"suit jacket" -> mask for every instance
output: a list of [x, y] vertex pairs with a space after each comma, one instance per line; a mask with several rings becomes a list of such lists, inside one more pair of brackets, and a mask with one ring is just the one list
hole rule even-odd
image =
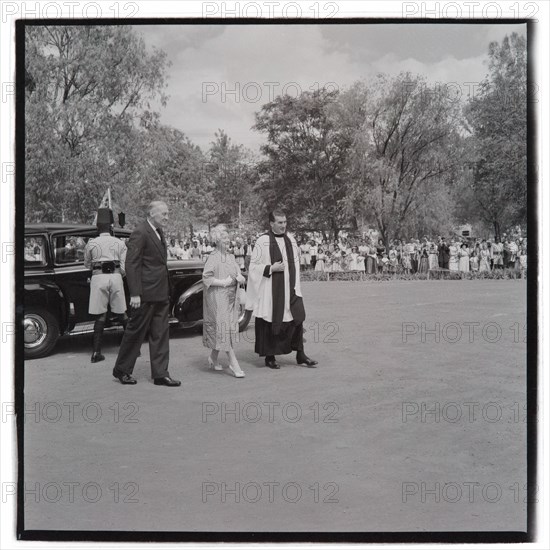
[[147, 220], [138, 226], [132, 233], [127, 244], [126, 267], [126, 275], [130, 296], [140, 296], [143, 302], [161, 302], [169, 300], [170, 293], [167, 260], [167, 249]]

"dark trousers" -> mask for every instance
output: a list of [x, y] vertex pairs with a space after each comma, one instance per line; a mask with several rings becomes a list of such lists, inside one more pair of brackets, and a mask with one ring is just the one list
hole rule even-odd
[[159, 378], [168, 376], [169, 350], [169, 301], [164, 302], [148, 302], [142, 303], [139, 309], [132, 311], [120, 347], [114, 369], [123, 373], [132, 374], [141, 346], [147, 334], [149, 341], [151, 370], [152, 378]]

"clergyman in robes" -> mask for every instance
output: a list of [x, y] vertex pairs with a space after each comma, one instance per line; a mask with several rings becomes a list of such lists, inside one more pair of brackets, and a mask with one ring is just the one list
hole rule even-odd
[[280, 368], [275, 355], [283, 355], [296, 351], [297, 364], [315, 368], [318, 363], [305, 355], [303, 339], [305, 312], [300, 285], [300, 255], [299, 248], [294, 238], [286, 233], [287, 220], [283, 211], [275, 210], [269, 214], [270, 231], [258, 238], [251, 257], [247, 287], [246, 309], [251, 310], [255, 318], [255, 350], [261, 357], [265, 357], [265, 366], [274, 369]]

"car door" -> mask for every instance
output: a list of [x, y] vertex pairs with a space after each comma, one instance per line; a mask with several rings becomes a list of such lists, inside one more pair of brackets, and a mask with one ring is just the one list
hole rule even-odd
[[67, 301], [74, 307], [74, 322], [78, 323], [91, 320], [91, 316], [88, 314], [91, 272], [84, 267], [84, 249], [86, 244], [94, 235], [84, 232], [73, 232], [51, 235], [51, 242], [54, 261], [55, 279], [65, 296]]

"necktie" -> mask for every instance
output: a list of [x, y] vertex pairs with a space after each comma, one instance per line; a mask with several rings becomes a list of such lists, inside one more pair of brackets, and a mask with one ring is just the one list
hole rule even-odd
[[166, 243], [163, 232], [161, 228], [157, 228], [157, 231], [160, 237], [162, 243], [164, 247], [166, 247]]

